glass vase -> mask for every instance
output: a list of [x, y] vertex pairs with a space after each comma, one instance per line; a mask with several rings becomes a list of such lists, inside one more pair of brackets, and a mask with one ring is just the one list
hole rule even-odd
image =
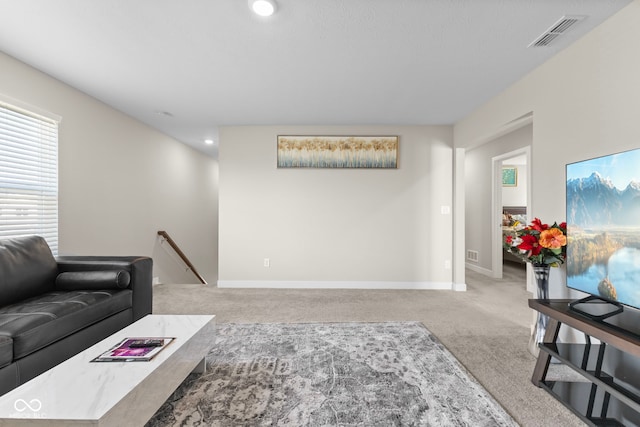
[[[536, 299], [549, 299], [549, 280], [550, 266], [545, 264], [539, 265], [534, 264], [533, 269], [537, 287]], [[529, 350], [533, 355], [537, 356], [539, 351], [538, 345], [543, 341], [549, 319], [547, 315], [537, 312], [537, 319], [535, 323], [529, 343]]]

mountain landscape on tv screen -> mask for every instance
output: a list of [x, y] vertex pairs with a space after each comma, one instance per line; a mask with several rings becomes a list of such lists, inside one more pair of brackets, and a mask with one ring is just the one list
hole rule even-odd
[[640, 183], [636, 181], [630, 182], [624, 190], [617, 189], [609, 179], [603, 178], [598, 172], [594, 172], [588, 177], [567, 180], [567, 223], [581, 228], [617, 226], [634, 226], [640, 228]]
[[640, 307], [640, 183], [634, 180], [630, 181], [623, 190], [617, 188], [609, 178], [604, 178], [599, 172], [593, 172], [588, 177], [568, 179], [566, 189], [568, 243], [567, 248], [567, 285], [572, 288], [636, 307]]

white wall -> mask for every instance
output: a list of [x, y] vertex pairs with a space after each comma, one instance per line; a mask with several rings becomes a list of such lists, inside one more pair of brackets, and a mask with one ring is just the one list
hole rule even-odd
[[[361, 126], [343, 127], [321, 126], [258, 126], [254, 127], [224, 127], [220, 129], [220, 252], [219, 286], [353, 287], [452, 287], [452, 271], [444, 265], [452, 256], [452, 215], [441, 213], [441, 206], [452, 206], [452, 128], [448, 126], [399, 127], [395, 126]], [[276, 136], [281, 135], [400, 135], [398, 169], [277, 169], [276, 164]], [[263, 267], [264, 258], [270, 258], [271, 267]]]
[[68, 86], [0, 52], [0, 93], [4, 95], [62, 116], [59, 135], [59, 254], [100, 255], [154, 255], [155, 268], [154, 275], [164, 282], [176, 280], [195, 282], [194, 276], [184, 276], [176, 270], [182, 267], [161, 249], [156, 234], [159, 229], [168, 231], [208, 281], [215, 283], [217, 276], [217, 162], [212, 159]]
[[[506, 186], [502, 187], [502, 206], [527, 206], [527, 193], [526, 189], [527, 183], [527, 169], [526, 165], [519, 164], [513, 165], [508, 160], [503, 162], [503, 167], [512, 167], [517, 169], [517, 186]], [[530, 139], [528, 145], [530, 144]]]
[[[640, 147], [640, 121], [637, 116], [640, 109], [640, 85], [637, 80], [640, 73], [640, 58], [635, 41], [640, 39], [640, 0], [636, 0], [614, 16], [457, 124], [454, 129], [455, 145], [461, 147], [473, 147], [513, 120], [533, 111], [532, 176], [531, 186], [532, 196], [531, 217], [538, 216], [546, 222], [565, 220], [565, 165], [571, 162], [628, 149]], [[567, 295], [562, 271], [552, 271], [550, 297], [555, 298]], [[467, 211], [474, 209], [473, 204]]]

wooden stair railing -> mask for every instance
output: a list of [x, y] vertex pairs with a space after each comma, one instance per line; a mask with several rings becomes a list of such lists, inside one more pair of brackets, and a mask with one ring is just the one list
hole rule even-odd
[[201, 283], [206, 285], [207, 283], [203, 277], [198, 273], [195, 267], [176, 243], [169, 235], [166, 231], [158, 231], [157, 234], [165, 239], [186, 265], [188, 270], [189, 270], [199, 279]]

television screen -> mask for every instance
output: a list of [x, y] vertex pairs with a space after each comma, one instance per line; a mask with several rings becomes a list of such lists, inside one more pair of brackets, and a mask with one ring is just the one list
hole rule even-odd
[[640, 309], [640, 149], [637, 149], [569, 164], [566, 167], [566, 197], [567, 235], [568, 239], [566, 264], [567, 272], [567, 286], [611, 301], [614, 301]]

